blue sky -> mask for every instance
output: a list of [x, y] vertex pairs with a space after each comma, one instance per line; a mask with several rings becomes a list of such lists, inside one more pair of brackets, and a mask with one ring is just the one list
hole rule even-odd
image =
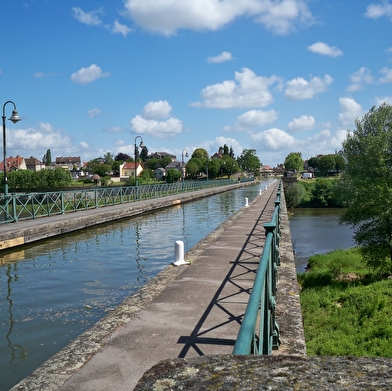
[[[1, 51], [0, 62], [0, 102], [2, 106], [8, 100], [15, 102], [22, 120], [15, 125], [7, 121], [7, 156], [42, 157], [48, 148], [53, 156], [80, 156], [85, 161], [111, 153], [123, 152], [133, 156], [135, 137], [140, 134], [150, 153], [163, 151], [175, 154], [180, 161], [184, 148], [191, 154], [196, 148], [205, 148], [212, 156], [223, 143], [233, 147], [236, 155], [240, 155], [243, 149], [255, 149], [262, 163], [274, 166], [282, 162], [289, 152], [301, 152], [304, 159], [320, 154], [327, 154], [339, 150], [348, 130], [354, 129], [354, 120], [384, 101], [392, 104], [392, 1], [332, 0], [86, 0], [2, 0], [0, 17]], [[6, 105], [7, 119], [11, 114], [13, 105]]]

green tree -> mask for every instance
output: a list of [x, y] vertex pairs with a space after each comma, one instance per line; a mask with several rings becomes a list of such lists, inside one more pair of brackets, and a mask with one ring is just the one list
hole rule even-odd
[[319, 165], [318, 167], [321, 172], [325, 172], [328, 174], [329, 171], [335, 170], [335, 159], [333, 155], [324, 155], [319, 158]]
[[209, 158], [208, 152], [205, 149], [201, 148], [197, 148], [192, 154], [191, 158], [196, 158], [207, 161]]
[[311, 201], [314, 207], [325, 207], [329, 206], [329, 204], [332, 198], [333, 184], [331, 180], [324, 178], [318, 178], [315, 182], [314, 187], [311, 193]]
[[166, 176], [166, 180], [168, 183], [172, 183], [178, 181], [182, 176], [180, 171], [170, 168], [172, 169], [169, 169]]
[[238, 163], [240, 167], [244, 170], [248, 170], [254, 172], [255, 175], [258, 175], [260, 169], [261, 163], [259, 159], [256, 155], [256, 150], [254, 149], [244, 149], [241, 155], [238, 159]]
[[355, 121], [356, 128], [352, 133], [348, 133], [343, 145], [343, 153], [346, 158], [347, 164], [341, 180], [344, 191], [343, 195], [347, 208], [341, 217], [341, 221], [350, 225], [354, 228], [354, 239], [360, 247], [363, 258], [367, 265], [382, 274], [390, 274], [392, 270], [392, 126], [392, 105], [383, 104], [377, 108], [373, 107], [361, 118]]
[[314, 169], [318, 169], [319, 165], [319, 158], [317, 157], [311, 157], [308, 161], [308, 166]]
[[209, 160], [208, 167], [209, 177], [213, 178], [218, 177], [220, 173], [221, 165], [220, 159], [215, 159], [215, 158]]
[[345, 169], [346, 163], [344, 157], [340, 154], [337, 154], [333, 157], [335, 157], [335, 167], [336, 173], [338, 173]]
[[200, 159], [196, 158], [191, 158], [186, 164], [186, 170], [187, 174], [193, 178], [197, 177], [196, 176], [200, 171], [201, 163]]
[[285, 170], [288, 171], [301, 171], [303, 168], [303, 162], [301, 154], [301, 152], [290, 152], [285, 159], [284, 166], [285, 164]]
[[45, 163], [45, 166], [51, 166], [52, 164], [51, 150], [49, 149], [48, 149], [45, 154], [43, 158], [43, 162]]
[[286, 203], [288, 208], [292, 208], [296, 207], [301, 204], [301, 203], [305, 197], [306, 193], [305, 189], [302, 185], [298, 183], [293, 183], [295, 184], [290, 184], [285, 190], [285, 197]]

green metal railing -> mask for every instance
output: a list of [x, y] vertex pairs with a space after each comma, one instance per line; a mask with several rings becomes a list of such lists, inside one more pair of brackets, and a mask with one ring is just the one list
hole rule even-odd
[[[233, 180], [212, 180], [208, 181], [180, 182], [169, 184], [163, 184], [136, 186], [126, 186], [107, 188], [93, 188], [80, 190], [37, 193], [0, 195], [0, 224], [15, 222], [22, 220], [33, 219], [97, 208], [101, 207], [110, 206], [142, 200], [155, 198], [195, 191], [207, 188], [230, 185], [237, 182]], [[249, 181], [246, 179], [242, 179], [241, 182]]]
[[279, 328], [276, 322], [275, 317], [277, 282], [277, 270], [280, 263], [279, 247], [280, 227], [280, 211], [281, 183], [279, 185], [273, 216], [269, 223], [264, 224], [266, 235], [264, 249], [260, 261], [246, 310], [235, 345], [233, 350], [233, 354], [241, 354], [270, 355], [279, 345]]

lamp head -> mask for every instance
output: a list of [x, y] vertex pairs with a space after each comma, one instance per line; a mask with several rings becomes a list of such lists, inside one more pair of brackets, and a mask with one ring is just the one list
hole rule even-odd
[[20, 121], [21, 119], [18, 115], [18, 114], [17, 110], [13, 110], [12, 113], [11, 117], [9, 118], [10, 122], [11, 120], [14, 124]]
[[146, 148], [146, 147], [143, 143], [143, 141], [141, 141], [139, 145], [140, 148]]

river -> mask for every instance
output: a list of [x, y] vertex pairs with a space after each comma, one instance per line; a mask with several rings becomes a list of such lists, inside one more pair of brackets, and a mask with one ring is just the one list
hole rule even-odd
[[309, 257], [315, 254], [323, 254], [338, 249], [346, 249], [354, 246], [353, 235], [352, 229], [348, 225], [339, 224], [339, 219], [343, 209], [321, 208], [299, 208], [294, 210], [289, 220], [297, 272], [300, 273], [305, 272]]

